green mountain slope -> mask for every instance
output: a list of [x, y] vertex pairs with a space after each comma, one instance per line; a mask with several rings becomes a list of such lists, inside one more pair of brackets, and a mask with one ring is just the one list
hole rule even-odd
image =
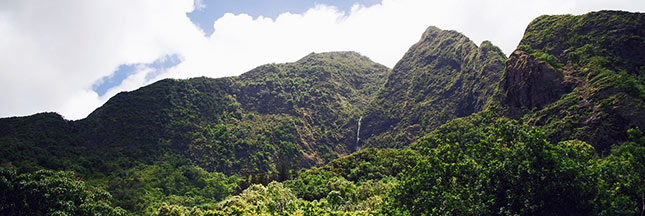
[[419, 42], [413, 45], [393, 69], [384, 87], [377, 95], [364, 114], [361, 136], [367, 146], [400, 147], [407, 145], [423, 134], [428, 132], [451, 119], [466, 116], [484, 109], [488, 101], [492, 96], [496, 85], [501, 77], [505, 59], [505, 55], [488, 41], [483, 42], [479, 47], [462, 34], [454, 31], [444, 31], [434, 27], [429, 27], [423, 35]]
[[[196, 78], [185, 80], [163, 80], [134, 91], [119, 93], [83, 120], [67, 122], [55, 114], [42, 114], [21, 118], [1, 119], [0, 124], [5, 128], [0, 135], [4, 145], [13, 147], [2, 151], [3, 163], [11, 163], [19, 167], [24, 167], [23, 160], [34, 160], [30, 165], [56, 169], [67, 168], [71, 165], [104, 158], [115, 158], [97, 163], [108, 167], [94, 172], [104, 173], [131, 166], [136, 162], [150, 163], [176, 158], [187, 158], [207, 170], [246, 175], [270, 172], [275, 172], [279, 169], [292, 169], [320, 164], [351, 151], [355, 142], [357, 112], [362, 109], [373, 94], [384, 81], [389, 69], [353, 52], [311, 54], [294, 63], [263, 65], [240, 76], [216, 79]], [[50, 156], [31, 157], [31, 151], [83, 153], [83, 158], [77, 158], [57, 154], [52, 164], [44, 160]]]
[[637, 126], [643, 128], [645, 124], [645, 65], [645, 14], [613, 11], [601, 11], [578, 16], [565, 15], [561, 16], [541, 16], [534, 20], [528, 27], [518, 48], [507, 60], [505, 73], [500, 84], [500, 93], [499, 97], [504, 115], [515, 118], [522, 118], [530, 124], [540, 126], [544, 129], [550, 140], [579, 139], [589, 142], [599, 151], [607, 151], [610, 145], [626, 140], [625, 132], [628, 128]]

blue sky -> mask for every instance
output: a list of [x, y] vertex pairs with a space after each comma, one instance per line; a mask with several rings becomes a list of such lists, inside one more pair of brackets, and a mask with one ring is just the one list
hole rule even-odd
[[[316, 1], [306, 0], [277, 0], [269, 1], [247, 0], [204, 0], [196, 2], [195, 10], [186, 14], [194, 24], [203, 30], [206, 35], [210, 35], [214, 32], [213, 22], [227, 13], [240, 14], [247, 14], [253, 17], [257, 17], [262, 16], [274, 19], [283, 13], [302, 13], [318, 4], [324, 4], [329, 6], [333, 6], [344, 13], [348, 13], [354, 4], [360, 4], [364, 6], [370, 6], [379, 3], [381, 0], [359, 0], [355, 1], [331, 0], [320, 0]], [[92, 85], [92, 89], [100, 96], [105, 95], [109, 89], [121, 85], [124, 80], [135, 73], [139, 67], [143, 67], [153, 70], [146, 75], [147, 80], [152, 79], [161, 74], [165, 69], [170, 68], [182, 62], [177, 55], [171, 55], [171, 58], [163, 57], [151, 63], [123, 64], [116, 69], [113, 74], [103, 77]]]
[[191, 21], [200, 27], [209, 36], [213, 31], [213, 23], [216, 19], [221, 17], [226, 13], [240, 14], [244, 13], [254, 17], [262, 16], [274, 19], [280, 14], [288, 12], [291, 13], [302, 13], [318, 4], [323, 4], [337, 7], [340, 11], [348, 12], [354, 4], [360, 4], [366, 6], [370, 6], [381, 2], [378, 0], [356, 0], [352, 1], [348, 0], [276, 0], [269, 1], [251, 0], [202, 0], [201, 4], [203, 7], [187, 14]]
[[112, 74], [104, 77], [100, 79], [100, 80], [93, 84], [92, 89], [100, 96], [105, 95], [109, 89], [122, 84], [123, 80], [134, 74], [139, 70], [143, 70], [147, 69], [149, 72], [146, 73], [144, 80], [149, 81], [153, 79], [162, 73], [167, 69], [177, 65], [182, 61], [177, 55], [168, 55], [154, 61], [154, 62], [147, 64], [124, 64], [120, 65], [116, 71]]

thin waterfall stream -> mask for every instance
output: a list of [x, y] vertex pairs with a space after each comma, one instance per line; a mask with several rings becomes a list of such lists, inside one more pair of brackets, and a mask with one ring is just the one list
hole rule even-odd
[[358, 125], [356, 135], [356, 144], [358, 144], [360, 140], [360, 132], [361, 124], [362, 116], [360, 116], [358, 121]]

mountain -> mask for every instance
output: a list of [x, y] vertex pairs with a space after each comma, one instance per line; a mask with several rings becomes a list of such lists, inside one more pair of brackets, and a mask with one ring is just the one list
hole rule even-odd
[[385, 85], [377, 94], [375, 99], [368, 107], [364, 114], [361, 135], [365, 146], [392, 147], [403, 147], [412, 142], [421, 136], [451, 119], [467, 116], [483, 110], [492, 97], [496, 86], [502, 74], [504, 66], [505, 56], [498, 47], [492, 45], [489, 41], [485, 41], [478, 46], [465, 36], [458, 32], [441, 30], [435, 27], [429, 27], [418, 42], [412, 46], [392, 70]]
[[[3, 163], [10, 162], [19, 167], [38, 166], [53, 169], [70, 168], [74, 164], [99, 164], [100, 170], [88, 170], [93, 166], [82, 166], [76, 171], [105, 173], [133, 166], [133, 161], [147, 163], [175, 158], [187, 158], [207, 170], [246, 175], [319, 165], [342, 154], [351, 152], [355, 144], [357, 113], [365, 107], [369, 99], [384, 82], [389, 69], [355, 52], [332, 52], [309, 55], [293, 63], [263, 65], [239, 76], [215, 79], [205, 78], [196, 78], [185, 80], [163, 80], [131, 92], [119, 93], [84, 119], [77, 121], [65, 121], [61, 116], [52, 113], [0, 120], [3, 129], [0, 138], [7, 147], [2, 153]], [[33, 156], [34, 152], [47, 152], [41, 156]], [[24, 159], [30, 160], [31, 164], [23, 164]]]
[[399, 184], [390, 194], [390, 206], [384, 208], [385, 214], [396, 215], [640, 215], [644, 214], [645, 181], [639, 177], [645, 175], [645, 138], [640, 128], [643, 128], [645, 82], [645, 14], [616, 11], [600, 11], [577, 16], [570, 15], [540, 16], [530, 23], [517, 49], [506, 60], [504, 70], [489, 106], [482, 111], [468, 116], [451, 120], [417, 140], [410, 146], [421, 156], [416, 164], [399, 175]]
[[607, 151], [611, 145], [626, 141], [626, 132], [628, 128], [645, 126], [645, 63], [645, 14], [616, 11], [600, 11], [579, 16], [565, 15], [539, 17], [529, 24], [517, 50], [511, 54], [506, 63], [505, 72], [499, 87], [500, 92], [498, 96], [501, 106], [501, 113], [505, 116], [523, 120], [532, 125], [540, 126], [547, 133], [550, 141], [578, 139], [588, 142], [599, 151]]
[[[185, 159], [207, 170], [247, 176], [252, 174], [264, 176], [324, 164], [330, 160], [365, 147], [405, 146], [421, 135], [451, 119], [468, 115], [484, 109], [501, 75], [504, 58], [503, 53], [489, 42], [483, 42], [479, 47], [462, 34], [430, 27], [395, 67], [392, 71], [355, 52], [312, 53], [293, 63], [263, 65], [239, 76], [215, 79], [195, 78], [184, 80], [162, 80], [134, 91], [118, 93], [86, 118], [76, 121], [66, 121], [59, 115], [52, 113], [20, 118], [1, 119], [0, 124], [9, 129], [0, 134], [9, 148], [3, 152], [4, 163], [12, 162], [19, 167], [59, 169], [65, 167], [72, 167], [79, 172], [97, 174], [114, 173], [140, 163], [149, 164], [166, 160]], [[37, 156], [31, 152], [44, 152]], [[27, 157], [30, 163], [23, 163]], [[44, 132], [53, 134], [37, 135]]]

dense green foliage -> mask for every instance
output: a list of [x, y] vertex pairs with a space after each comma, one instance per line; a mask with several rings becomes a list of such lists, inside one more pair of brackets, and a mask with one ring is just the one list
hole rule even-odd
[[479, 47], [465, 36], [455, 31], [446, 31], [430, 26], [425, 32], [419, 42], [413, 45], [393, 69], [384, 87], [378, 93], [366, 111], [363, 120], [365, 126], [361, 134], [364, 138], [365, 145], [380, 147], [403, 147], [411, 143], [424, 134], [429, 132], [446, 122], [454, 118], [467, 116], [482, 110], [486, 107], [502, 74], [505, 58], [501, 50], [488, 41], [484, 41]]
[[282, 182], [271, 182], [265, 185], [259, 184], [253, 184], [237, 195], [228, 198], [214, 205], [206, 205], [194, 206], [177, 203], [173, 204], [161, 203], [155, 212], [162, 216], [162, 212], [182, 212], [188, 216], [192, 212], [200, 212], [193, 215], [205, 214], [226, 215], [331, 215], [371, 215], [378, 214], [383, 208], [388, 195], [398, 183], [398, 177], [403, 170], [416, 164], [416, 159], [419, 155], [410, 149], [366, 149], [334, 160], [325, 166], [302, 171], [295, 178]]
[[[624, 143], [614, 148], [610, 156], [600, 159], [593, 147], [581, 141], [574, 140], [551, 144], [538, 129], [519, 124], [493, 115], [488, 111], [446, 124], [440, 129], [421, 139], [415, 147], [423, 156], [413, 168], [405, 172], [398, 187], [393, 194], [392, 208], [387, 208], [390, 214], [474, 215], [489, 215], [493, 214], [512, 215], [604, 215], [620, 214], [633, 215], [639, 212], [641, 196], [645, 191], [645, 180], [638, 178], [645, 173], [645, 144], [641, 134], [632, 142]], [[460, 132], [444, 134], [444, 130]], [[481, 125], [482, 121], [491, 123]]]
[[112, 206], [110, 194], [102, 189], [90, 186], [85, 182], [80, 179], [72, 172], [60, 171], [41, 170], [31, 173], [27, 173], [17, 174], [15, 169], [0, 167], [0, 214], [9, 216], [12, 215], [123, 215], [126, 213], [122, 208]]
[[56, 113], [0, 119], [0, 214], [5, 215], [347, 215], [636, 215], [645, 212], [645, 139], [640, 128], [645, 128], [645, 15], [603, 10], [580, 16], [542, 16], [532, 22], [516, 51], [507, 59], [499, 49], [486, 40], [479, 47], [460, 33], [430, 27], [392, 71], [354, 52], [311, 54], [293, 63], [264, 65], [236, 77], [213, 79], [163, 80], [134, 91], [120, 93], [82, 120], [69, 122]]
[[137, 213], [146, 214], [151, 214], [164, 203], [173, 205], [188, 206], [195, 206], [207, 208], [233, 194], [239, 189], [240, 179], [234, 176], [228, 177], [221, 173], [210, 173], [197, 166], [165, 162], [153, 165], [140, 165], [128, 170], [125, 174], [112, 178], [107, 183], [107, 189], [111, 191], [116, 201], [115, 204], [127, 209], [133, 210]]
[[[366, 149], [338, 159], [337, 159], [322, 167], [314, 168], [300, 173], [296, 178], [286, 181], [285, 184], [293, 190], [297, 196], [309, 201], [317, 200], [328, 197], [335, 191], [339, 192], [346, 208], [351, 209], [350, 205], [359, 204], [370, 199], [375, 200], [381, 200], [392, 185], [396, 184], [398, 175], [405, 169], [414, 165], [418, 156], [417, 152], [407, 149]], [[354, 194], [359, 192], [368, 194]]]

